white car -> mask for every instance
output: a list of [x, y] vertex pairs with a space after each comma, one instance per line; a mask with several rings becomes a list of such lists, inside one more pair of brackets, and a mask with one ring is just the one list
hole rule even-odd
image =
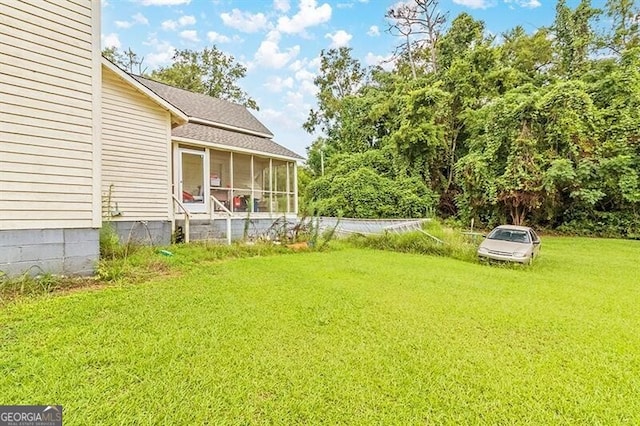
[[531, 264], [535, 258], [539, 253], [541, 245], [541, 240], [534, 230], [528, 227], [511, 225], [501, 225], [491, 231], [480, 245], [477, 253], [479, 258], [493, 260]]

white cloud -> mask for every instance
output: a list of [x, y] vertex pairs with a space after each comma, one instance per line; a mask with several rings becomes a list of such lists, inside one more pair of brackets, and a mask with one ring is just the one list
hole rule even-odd
[[274, 9], [280, 12], [286, 13], [290, 8], [290, 5], [289, 0], [274, 0]]
[[305, 105], [304, 102], [304, 97], [302, 93], [298, 92], [288, 91], [285, 97], [286, 105], [290, 108], [294, 110], [298, 110]]
[[278, 76], [270, 76], [264, 86], [266, 89], [272, 92], [281, 92], [285, 88], [293, 89], [294, 81], [292, 77], [282, 78]]
[[395, 67], [395, 62], [392, 56], [387, 56], [387, 57], [380, 55], [376, 55], [371, 52], [368, 52], [364, 60], [365, 64], [369, 66], [378, 66], [382, 67], [385, 71], [390, 71]]
[[347, 46], [349, 42], [352, 39], [352, 35], [343, 30], [339, 30], [332, 34], [330, 33], [325, 34], [325, 38], [331, 39], [332, 43], [330, 44], [330, 48], [338, 48]]
[[291, 18], [285, 16], [278, 19], [277, 29], [284, 33], [291, 34], [295, 34], [304, 32], [306, 28], [318, 25], [325, 22], [330, 21], [332, 10], [330, 5], [325, 3], [318, 7], [316, 0], [300, 0], [299, 11]]
[[519, 6], [525, 8], [533, 9], [541, 6], [542, 5], [540, 1], [538, 0], [504, 0], [505, 4], [510, 4], [514, 3]]
[[308, 94], [312, 96], [315, 96], [318, 91], [318, 87], [311, 81], [312, 82], [308, 81], [304, 80], [306, 81], [301, 82], [300, 86], [300, 90], [303, 92]]
[[300, 122], [295, 116], [291, 116], [289, 112], [282, 110], [277, 110], [269, 108], [266, 108], [259, 111], [255, 112], [256, 116], [263, 122], [268, 123], [275, 123], [277, 127], [281, 127], [289, 131], [294, 130], [300, 130]]
[[132, 16], [133, 19], [135, 23], [138, 23], [144, 25], [149, 25], [149, 21], [148, 20], [144, 15], [140, 13], [136, 13], [136, 14]]
[[182, 27], [190, 25], [194, 25], [196, 23], [196, 19], [194, 16], [186, 15], [180, 17], [177, 21], [171, 20], [163, 21], [161, 24], [161, 28], [166, 31], [174, 31], [180, 27]]
[[183, 5], [187, 5], [189, 4], [191, 0], [140, 0], [140, 4], [144, 6], [168, 6]]
[[178, 24], [181, 26], [184, 26], [193, 25], [196, 23], [196, 19], [194, 16], [186, 15], [185, 16], [181, 16], [178, 20]]
[[300, 46], [297, 45], [286, 50], [286, 52], [281, 52], [278, 44], [280, 40], [280, 34], [276, 31], [270, 31], [267, 35], [265, 40], [261, 44], [254, 56], [254, 58], [257, 63], [266, 67], [279, 69], [283, 67], [300, 53]]
[[165, 41], [160, 41], [154, 38], [149, 40], [142, 44], [152, 47], [153, 52], [148, 54], [144, 56], [144, 65], [148, 66], [152, 69], [156, 68], [159, 66], [168, 64], [172, 59], [175, 52], [175, 48], [169, 43]]
[[489, 1], [485, 0], [453, 0], [454, 3], [457, 4], [468, 7], [472, 9], [485, 9], [491, 6], [492, 5]]
[[314, 83], [314, 81], [316, 74], [311, 72], [306, 69], [301, 69], [295, 73], [295, 78], [299, 83], [300, 91], [308, 94], [314, 97], [318, 89]]
[[[278, 99], [278, 109], [268, 108], [261, 109], [260, 111], [256, 112], [257, 118], [266, 123], [274, 130], [281, 129], [277, 134], [283, 135], [288, 133], [300, 131], [300, 125], [307, 117], [307, 115], [312, 106], [304, 100], [303, 95], [295, 91], [289, 91], [280, 99]], [[277, 137], [281, 143], [282, 136]], [[298, 147], [299, 151], [304, 149], [302, 147]]]
[[337, 3], [336, 7], [340, 9], [353, 8], [354, 4], [355, 3]]
[[161, 28], [164, 30], [168, 31], [169, 30], [176, 30], [178, 26], [178, 24], [176, 21], [170, 20], [166, 20], [168, 21], [163, 21], [161, 24]]
[[137, 24], [148, 25], [149, 23], [148, 19], [145, 16], [140, 13], [136, 13], [136, 14], [132, 16], [132, 21], [125, 21], [119, 20], [114, 22], [117, 28], [127, 29], [132, 27], [133, 25], [137, 23]]
[[380, 35], [380, 32], [378, 26], [374, 25], [370, 26], [369, 30], [366, 34], [372, 37], [376, 37]]
[[181, 32], [180, 31], [179, 35], [182, 39], [193, 42], [197, 42], [200, 41], [197, 35], [197, 31], [195, 30], [185, 30]]
[[317, 56], [309, 62], [309, 68], [315, 69], [319, 69], [322, 61], [322, 58], [319, 56]]
[[104, 35], [102, 38], [102, 46], [103, 48], [114, 47], [118, 49], [120, 49], [121, 45], [118, 34], [116, 33], [109, 33], [111, 34]]
[[297, 81], [313, 81], [315, 78], [315, 74], [305, 69], [299, 69], [294, 75]]
[[301, 69], [305, 66], [305, 62], [302, 62], [304, 61], [298, 59], [291, 63], [288, 68], [293, 71], [295, 72]]
[[124, 21], [115, 21], [115, 24], [117, 28], [124, 28], [122, 29], [130, 28], [133, 24], [132, 22]]
[[300, 60], [296, 60], [289, 65], [289, 70], [293, 71], [295, 80], [298, 84], [298, 90], [303, 93], [313, 96], [315, 96], [317, 89], [314, 83], [316, 74], [309, 69], [317, 69], [318, 65], [315, 59], [310, 61], [306, 58]]
[[228, 37], [224, 35], [218, 33], [214, 31], [211, 31], [207, 33], [207, 39], [212, 43], [227, 43], [231, 41], [232, 40]]
[[250, 33], [256, 32], [267, 28], [267, 18], [263, 13], [252, 14], [248, 12], [244, 12], [238, 9], [233, 9], [231, 13], [222, 13], [220, 16], [225, 25], [243, 32]]

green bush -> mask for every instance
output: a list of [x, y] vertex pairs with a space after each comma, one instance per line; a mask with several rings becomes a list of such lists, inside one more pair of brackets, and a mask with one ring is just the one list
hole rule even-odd
[[557, 229], [560, 233], [579, 236], [585, 236], [615, 238], [619, 237], [636, 239], [640, 238], [640, 216], [631, 212], [626, 213], [622, 212], [596, 212], [592, 215], [584, 215], [573, 219], [559, 226]]
[[337, 216], [357, 218], [374, 218], [427, 217], [433, 211], [437, 198], [424, 184], [417, 179], [409, 178], [392, 179], [381, 175], [371, 168], [365, 167], [358, 169], [354, 169], [343, 175], [325, 176], [309, 184], [309, 198], [320, 215], [327, 216]]

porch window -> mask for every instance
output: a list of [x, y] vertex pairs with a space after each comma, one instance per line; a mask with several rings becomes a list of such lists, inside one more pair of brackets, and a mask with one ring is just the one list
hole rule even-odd
[[[231, 209], [231, 203], [232, 197], [231, 193], [232, 189], [231, 168], [231, 152], [216, 150], [210, 149], [210, 181], [211, 195], [223, 204], [227, 209]], [[211, 208], [215, 211], [223, 211], [218, 205], [214, 204]]]
[[254, 211], [259, 212], [271, 212], [270, 200], [271, 198], [271, 187], [269, 178], [270, 174], [270, 159], [254, 156], [253, 165], [253, 183], [255, 203]]
[[[274, 213], [279, 214], [295, 212], [295, 163], [247, 154], [233, 153], [211, 149], [210, 154], [211, 174], [211, 195], [219, 201], [232, 212]], [[213, 205], [214, 211], [222, 211], [219, 206]]]
[[231, 211], [236, 212], [246, 212], [254, 210], [254, 197], [252, 194], [252, 155], [234, 153], [232, 156], [233, 176], [232, 183], [232, 198]]

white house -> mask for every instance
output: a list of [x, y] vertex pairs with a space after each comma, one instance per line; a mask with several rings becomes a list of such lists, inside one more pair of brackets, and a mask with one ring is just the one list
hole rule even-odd
[[270, 140], [274, 136], [242, 106], [179, 89], [128, 74], [100, 56], [100, 7], [99, 0], [0, 0], [0, 271], [11, 276], [24, 271], [91, 274], [99, 255], [99, 233], [104, 219], [113, 223], [122, 238], [147, 237], [155, 243], [168, 243], [175, 228], [191, 223], [190, 237], [228, 237], [229, 228], [237, 236], [240, 223], [249, 216], [267, 223], [279, 215], [297, 216], [296, 163], [301, 157]]

